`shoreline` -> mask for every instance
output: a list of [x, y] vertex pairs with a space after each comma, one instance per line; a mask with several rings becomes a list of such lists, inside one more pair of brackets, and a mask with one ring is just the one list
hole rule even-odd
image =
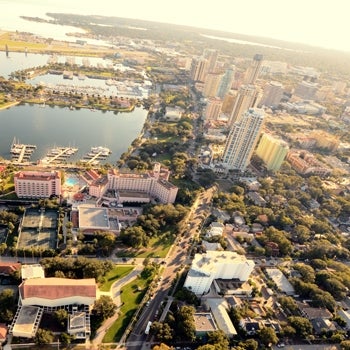
[[0, 111], [6, 109], [10, 108], [17, 105], [21, 103], [21, 101], [17, 101], [3, 106], [0, 106]]

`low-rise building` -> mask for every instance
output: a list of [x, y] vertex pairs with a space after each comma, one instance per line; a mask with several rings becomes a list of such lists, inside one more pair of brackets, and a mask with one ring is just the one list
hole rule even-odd
[[192, 262], [192, 264], [185, 281], [184, 286], [193, 292], [198, 295], [204, 294], [208, 292], [214, 279], [222, 278], [223, 279], [235, 279], [242, 282], [246, 281], [249, 277], [255, 266], [254, 261], [246, 259], [246, 257], [230, 251], [221, 252], [217, 251], [209, 251], [204, 254], [196, 254]]

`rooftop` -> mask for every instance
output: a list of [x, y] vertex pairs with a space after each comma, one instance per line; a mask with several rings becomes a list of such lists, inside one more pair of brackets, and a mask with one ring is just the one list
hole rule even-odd
[[196, 332], [209, 332], [217, 330], [217, 328], [212, 315], [211, 313], [195, 313], [193, 317], [194, 317], [194, 320]]
[[79, 227], [85, 229], [109, 229], [108, 211], [106, 208], [81, 205], [78, 206], [79, 218]]

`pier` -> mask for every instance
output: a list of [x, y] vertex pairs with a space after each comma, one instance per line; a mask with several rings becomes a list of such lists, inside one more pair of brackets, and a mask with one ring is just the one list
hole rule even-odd
[[110, 149], [106, 147], [98, 146], [100, 147], [92, 147], [90, 152], [81, 160], [81, 162], [86, 164], [97, 165], [101, 159], [106, 159], [111, 153]]
[[14, 139], [12, 143], [10, 152], [11, 152], [13, 160], [18, 163], [22, 163], [24, 161], [28, 161], [30, 157], [35, 150], [36, 149], [36, 145], [18, 143], [14, 137]]
[[65, 161], [65, 160], [78, 151], [78, 148], [68, 147], [56, 147], [58, 148], [54, 148], [46, 155], [47, 156], [40, 161], [45, 164], [58, 163]]

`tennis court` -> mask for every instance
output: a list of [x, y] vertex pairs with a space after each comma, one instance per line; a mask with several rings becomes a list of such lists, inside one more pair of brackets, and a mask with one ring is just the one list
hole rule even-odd
[[44, 250], [49, 249], [56, 249], [56, 244], [58, 221], [58, 215], [57, 211], [52, 210], [36, 209], [27, 209], [23, 217], [19, 233], [17, 248], [19, 249], [28, 248], [39, 248]]

